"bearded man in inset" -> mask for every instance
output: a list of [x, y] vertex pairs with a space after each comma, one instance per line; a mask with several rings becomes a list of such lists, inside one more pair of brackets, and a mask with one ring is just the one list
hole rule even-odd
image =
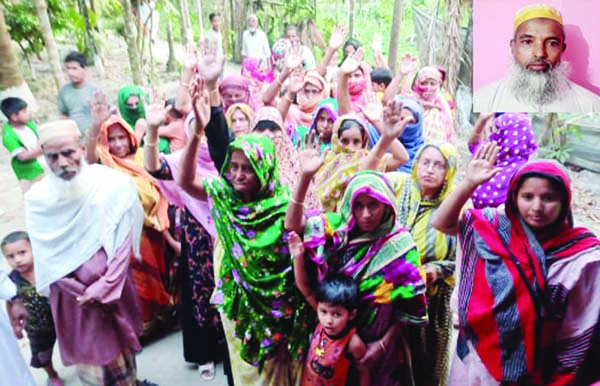
[[517, 11], [514, 22], [514, 35], [510, 43], [511, 52], [513, 56], [513, 63], [506, 77], [475, 91], [473, 111], [480, 112], [600, 112], [600, 96], [576, 84], [568, 79], [570, 72], [570, 64], [560, 59], [567, 48], [562, 16], [559, 11], [548, 5], [534, 4]]

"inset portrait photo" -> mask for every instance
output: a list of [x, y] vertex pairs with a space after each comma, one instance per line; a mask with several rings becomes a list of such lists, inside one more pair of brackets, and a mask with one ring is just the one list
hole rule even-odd
[[595, 15], [600, 15], [600, 1], [594, 0], [542, 0], [473, 0], [473, 112], [600, 112], [600, 23]]

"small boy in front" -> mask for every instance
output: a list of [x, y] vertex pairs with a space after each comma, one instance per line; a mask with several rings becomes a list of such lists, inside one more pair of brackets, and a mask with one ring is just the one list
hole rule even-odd
[[0, 109], [9, 121], [2, 126], [2, 143], [11, 155], [11, 165], [14, 173], [17, 178], [24, 193], [37, 181], [43, 177], [44, 170], [38, 159], [42, 154], [42, 150], [38, 142], [37, 126], [30, 120], [26, 102], [19, 98], [9, 97], [4, 99], [0, 103]]
[[62, 382], [52, 363], [53, 348], [56, 341], [56, 334], [50, 306], [47, 299], [36, 292], [32, 252], [28, 234], [22, 231], [9, 233], [0, 243], [2, 252], [12, 270], [9, 276], [17, 288], [17, 296], [21, 297], [28, 314], [26, 326], [13, 326], [16, 337], [20, 339], [23, 337], [22, 329], [24, 328], [29, 339], [32, 356], [30, 365], [35, 368], [44, 368], [49, 377], [48, 386], [63, 386]]
[[304, 264], [304, 247], [300, 238], [295, 232], [290, 232], [288, 242], [290, 253], [294, 260], [294, 273], [297, 286], [308, 302], [316, 311], [319, 322], [312, 336], [308, 355], [306, 359], [302, 376], [301, 386], [345, 386], [346, 380], [350, 366], [354, 362], [359, 373], [361, 386], [370, 386], [370, 380], [369, 369], [358, 363], [366, 354], [366, 345], [356, 332], [353, 322], [357, 312], [358, 294], [358, 285], [352, 278], [340, 274], [327, 276], [319, 285], [317, 293], [310, 291], [310, 280], [306, 272]]

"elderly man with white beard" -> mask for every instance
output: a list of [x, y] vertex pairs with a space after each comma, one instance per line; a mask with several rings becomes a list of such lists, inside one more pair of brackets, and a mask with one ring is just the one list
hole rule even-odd
[[49, 297], [63, 364], [77, 366], [79, 377], [84, 385], [137, 385], [135, 355], [141, 348], [138, 338], [142, 330], [141, 312], [137, 294], [130, 272], [129, 263], [133, 253], [139, 256], [139, 243], [143, 220], [143, 210], [133, 181], [129, 176], [101, 165], [87, 165], [84, 160], [85, 148], [80, 142], [78, 125], [73, 120], [62, 120], [42, 125], [39, 130], [39, 140], [47, 163], [52, 172], [45, 176], [34, 189], [30, 189], [25, 197], [26, 223], [32, 246], [37, 291]]
[[475, 92], [473, 111], [480, 112], [600, 112], [600, 97], [592, 92], [569, 80], [570, 68], [569, 63], [560, 60], [567, 47], [562, 17], [558, 10], [548, 5], [534, 4], [525, 7], [517, 12], [514, 21], [514, 37], [509, 43], [513, 57], [513, 63], [508, 75], [504, 78], [491, 84], [487, 85]]

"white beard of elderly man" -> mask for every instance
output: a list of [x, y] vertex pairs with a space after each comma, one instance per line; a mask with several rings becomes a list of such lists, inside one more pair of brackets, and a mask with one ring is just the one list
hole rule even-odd
[[526, 7], [517, 12], [514, 24], [514, 36], [510, 43], [513, 62], [506, 77], [475, 91], [473, 111], [478, 112], [600, 112], [600, 100], [599, 96], [569, 80], [570, 64], [560, 60], [567, 47], [562, 17], [556, 9], [546, 5], [535, 4]]
[[87, 165], [84, 160], [85, 148], [80, 142], [78, 125], [73, 120], [62, 120], [42, 125], [39, 130], [39, 141], [51, 172], [25, 194], [26, 223], [32, 246], [37, 291], [48, 296], [55, 323], [62, 361], [66, 366], [75, 365], [82, 383], [88, 385], [137, 385], [135, 353], [142, 350], [138, 339], [142, 331], [142, 320], [139, 300], [129, 267], [130, 259], [139, 255], [139, 243], [143, 221], [143, 210], [133, 181], [129, 176], [101, 165]]

